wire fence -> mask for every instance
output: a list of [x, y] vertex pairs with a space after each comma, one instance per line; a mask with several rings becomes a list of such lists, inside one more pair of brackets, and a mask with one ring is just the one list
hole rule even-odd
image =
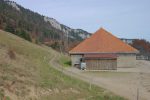
[[140, 56], [136, 56], [136, 59], [139, 60], [146, 60], [150, 61], [150, 56], [138, 55]]

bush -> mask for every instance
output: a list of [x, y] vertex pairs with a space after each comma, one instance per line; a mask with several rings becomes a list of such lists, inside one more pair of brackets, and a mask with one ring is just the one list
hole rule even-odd
[[33, 41], [32, 40], [29, 34], [30, 33], [28, 33], [24, 30], [20, 29], [22, 30], [16, 30], [18, 31], [14, 34], [29, 41]]
[[11, 59], [15, 59], [16, 57], [15, 52], [14, 51], [10, 49], [9, 51], [8, 49], [8, 54], [10, 58]]
[[2, 100], [4, 96], [4, 92], [1, 88], [0, 90], [0, 100]]
[[9, 24], [5, 27], [5, 31], [12, 33], [15, 33], [15, 31], [14, 27], [10, 24]]
[[66, 65], [67, 66], [71, 66], [71, 61], [67, 61], [63, 63]]

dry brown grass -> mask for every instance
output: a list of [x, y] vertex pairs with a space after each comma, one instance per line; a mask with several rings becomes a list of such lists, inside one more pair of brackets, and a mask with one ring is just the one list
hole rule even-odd
[[[35, 45], [16, 36], [6, 32], [0, 31], [0, 90], [5, 91], [3, 92], [0, 91], [0, 98], [6, 96], [12, 100], [65, 100], [77, 100], [81, 98], [86, 99], [87, 99], [92, 96], [93, 97], [88, 100], [97, 100], [101, 97], [101, 100], [106, 100], [104, 96], [108, 95], [110, 99], [111, 100], [124, 100], [124, 99], [120, 97], [115, 95], [110, 95], [113, 93], [109, 93], [105, 94], [104, 89], [94, 86], [90, 91], [89, 88], [89, 84], [80, 80], [75, 79], [71, 77], [64, 75], [62, 72], [58, 71], [51, 67], [50, 62], [54, 55], [54, 53], [58, 55], [58, 57], [65, 58], [64, 55], [61, 55], [57, 52], [48, 47]], [[59, 62], [61, 61], [56, 61]]]

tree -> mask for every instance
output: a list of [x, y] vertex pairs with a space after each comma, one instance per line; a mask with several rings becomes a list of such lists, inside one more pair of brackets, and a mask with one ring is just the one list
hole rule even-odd
[[140, 53], [145, 54], [150, 54], [150, 42], [147, 41], [143, 39], [139, 40], [141, 39], [137, 39], [133, 41], [133, 44], [131, 44], [132, 46], [140, 51]]
[[11, 24], [7, 24], [5, 28], [5, 31], [12, 33], [15, 33], [15, 30]]
[[21, 29], [22, 30], [17, 30], [15, 34], [16, 35], [21, 37], [29, 41], [33, 41], [32, 40], [30, 36], [25, 30]]
[[31, 37], [30, 36], [26, 31], [22, 30], [21, 29], [21, 34], [20, 34], [22, 38], [27, 39], [25, 40], [31, 41]]

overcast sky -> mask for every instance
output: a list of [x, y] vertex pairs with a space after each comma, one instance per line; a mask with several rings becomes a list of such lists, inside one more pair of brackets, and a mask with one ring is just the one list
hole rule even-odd
[[130, 38], [144, 38], [150, 41], [150, 0], [12, 0], [23, 6], [34, 11], [46, 16], [55, 18], [57, 20], [61, 23], [66, 25], [72, 28], [80, 28], [92, 33], [93, 33], [101, 27], [105, 28], [107, 30], [115, 35], [119, 37]]

